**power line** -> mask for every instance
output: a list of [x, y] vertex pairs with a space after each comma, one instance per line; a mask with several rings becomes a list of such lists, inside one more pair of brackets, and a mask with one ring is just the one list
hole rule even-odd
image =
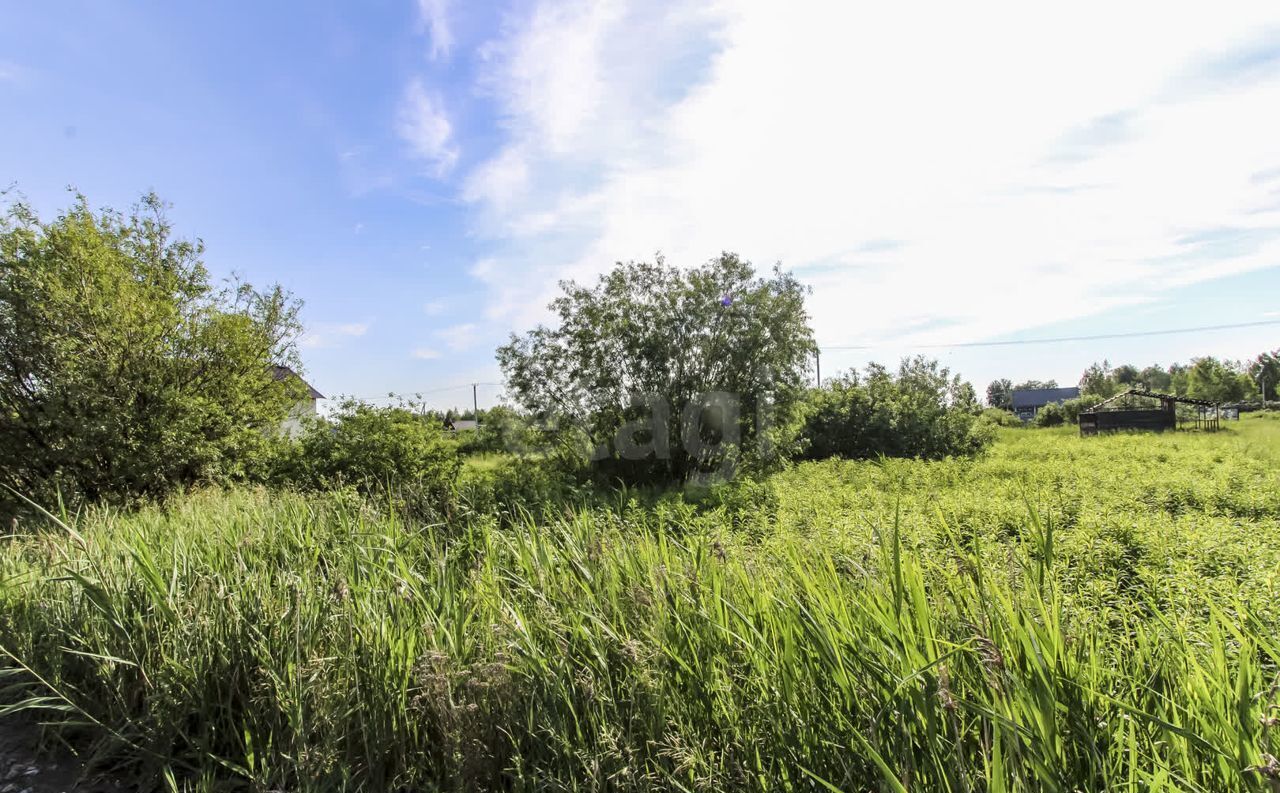
[[[1280, 319], [1249, 322], [1156, 330], [1031, 339], [943, 343], [909, 345], [911, 349], [965, 348], [1015, 346], [1146, 337], [1260, 327], [1280, 325]], [[469, 389], [479, 386], [501, 387], [503, 383], [491, 382], [473, 382], [456, 384], [428, 389], [416, 390], [408, 394], [385, 394], [377, 396], [355, 396], [351, 398], [365, 401], [375, 401], [400, 399], [406, 396], [416, 396]], [[894, 345], [820, 345], [819, 349], [831, 351], [872, 350]]]
[[490, 382], [470, 382], [427, 389], [419, 389], [401, 394], [382, 394], [378, 396], [351, 396], [352, 399], [364, 401], [376, 401], [402, 399], [408, 397], [439, 393], [450, 391], [460, 391], [466, 389], [471, 389], [476, 386], [486, 386], [501, 387], [502, 383]]
[[[1265, 326], [1280, 325], [1280, 319], [1252, 322], [1158, 330], [1033, 339], [924, 344], [911, 345], [912, 349], [955, 348], [1013, 346], [1070, 342], [1144, 337], [1248, 328]], [[892, 345], [825, 345], [820, 348], [827, 350], [870, 350]]]

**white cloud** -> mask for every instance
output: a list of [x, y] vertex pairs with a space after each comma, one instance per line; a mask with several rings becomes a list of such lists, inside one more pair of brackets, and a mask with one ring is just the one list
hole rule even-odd
[[432, 60], [449, 57], [453, 48], [453, 39], [448, 12], [449, 0], [418, 0], [418, 9], [420, 17], [430, 39], [430, 56]]
[[463, 188], [463, 196], [466, 201], [474, 203], [484, 202], [498, 209], [504, 209], [523, 196], [529, 181], [529, 169], [524, 152], [518, 146], [511, 146], [501, 151], [498, 155], [483, 163], [470, 173]]
[[[463, 352], [474, 347], [480, 340], [478, 336], [479, 328], [475, 323], [463, 323], [439, 329], [432, 334], [433, 338], [438, 342], [440, 346], [424, 346], [414, 349], [411, 354], [415, 358], [423, 360], [435, 360], [445, 357], [446, 353], [456, 353]], [[428, 308], [434, 308], [433, 304], [428, 304]]]
[[436, 299], [427, 302], [423, 306], [424, 313], [428, 316], [439, 316], [446, 312], [449, 306], [449, 301], [444, 299]]
[[19, 65], [12, 62], [0, 60], [0, 83], [6, 83], [19, 84], [25, 81], [30, 74], [29, 70]]
[[1280, 166], [1280, 139], [1271, 109], [1280, 106], [1280, 68], [1259, 68], [1280, 63], [1280, 8], [1263, 2], [1221, 11], [1091, 3], [1046, 24], [1043, 9], [1016, 3], [930, 8], [930, 18], [892, 4], [766, 3], [677, 9], [617, 1], [597, 4], [542, 2], [487, 48], [485, 88], [499, 102], [505, 139], [490, 160], [469, 173], [462, 196], [476, 207], [476, 231], [494, 243], [492, 255], [470, 272], [491, 289], [490, 319], [523, 327], [538, 318], [558, 278], [589, 278], [618, 259], [649, 258], [661, 248], [673, 263], [696, 264], [728, 248], [764, 267], [779, 259], [815, 287], [810, 305], [819, 339], [829, 344], [889, 341], [929, 343], [973, 340], [1146, 301], [1175, 286], [1280, 263], [1280, 183], [1266, 176]]
[[341, 323], [323, 322], [311, 324], [299, 341], [299, 346], [305, 349], [313, 349], [330, 348], [340, 345], [344, 340], [364, 336], [370, 327], [370, 322], [357, 322]]
[[464, 323], [445, 328], [435, 332], [435, 337], [439, 339], [451, 350], [457, 352], [466, 350], [474, 346], [477, 342], [478, 326], [474, 323]]
[[397, 132], [408, 145], [413, 156], [425, 162], [430, 168], [432, 175], [440, 179], [454, 167], [460, 153], [453, 137], [452, 126], [438, 99], [430, 96], [421, 80], [415, 79], [408, 85], [401, 103], [397, 125]]

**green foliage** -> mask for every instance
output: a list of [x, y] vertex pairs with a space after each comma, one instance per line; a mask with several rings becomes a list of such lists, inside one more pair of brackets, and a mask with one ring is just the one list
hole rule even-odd
[[1039, 409], [1035, 417], [1035, 424], [1039, 427], [1054, 427], [1063, 425], [1067, 421], [1066, 413], [1062, 405], [1055, 403], [1049, 403]]
[[1085, 393], [1079, 397], [1061, 402], [1061, 412], [1065, 423], [1078, 424], [1080, 414], [1107, 399], [1099, 394]]
[[[57, 497], [120, 501], [136, 496], [159, 497], [176, 487], [242, 474], [267, 443], [266, 438], [300, 396], [292, 383], [274, 381], [271, 364], [296, 365], [297, 303], [277, 287], [261, 293], [242, 283], [216, 289], [201, 262], [202, 245], [174, 239], [160, 199], [148, 194], [128, 217], [111, 211], [93, 212], [81, 195], [65, 214], [46, 224], [22, 202], [10, 205], [0, 223], [0, 481], [43, 503], [57, 503]], [[0, 491], [0, 512], [5, 510], [9, 495]]]
[[1171, 374], [1158, 364], [1154, 364], [1141, 370], [1139, 374], [1138, 383], [1142, 384], [1148, 390], [1164, 393], [1168, 393], [1173, 390], [1173, 384]]
[[465, 467], [457, 486], [457, 499], [461, 512], [468, 515], [495, 518], [506, 524], [522, 522], [532, 515], [543, 517], [557, 517], [562, 515], [566, 504], [584, 503], [595, 500], [599, 495], [562, 469], [543, 460], [524, 457], [504, 457], [485, 467]]
[[328, 419], [311, 419], [298, 439], [282, 441], [280, 460], [269, 480], [275, 483], [314, 489], [334, 489], [350, 485], [365, 493], [412, 486], [423, 489], [438, 501], [451, 492], [461, 467], [456, 446], [432, 420], [410, 405], [376, 406], [348, 399]]
[[863, 377], [855, 373], [832, 379], [826, 388], [813, 391], [801, 434], [806, 457], [818, 459], [834, 456], [861, 458], [882, 456], [935, 458], [951, 455], [969, 455], [980, 451], [991, 439], [990, 424], [978, 421], [979, 406], [971, 387], [934, 360], [918, 357], [904, 360], [895, 376], [883, 367], [871, 364]]
[[1237, 431], [1200, 435], [1077, 437], [1069, 429], [1003, 433], [993, 452], [975, 459], [827, 461], [797, 465], [763, 482], [718, 490], [703, 513], [675, 499], [643, 507], [624, 493], [611, 509], [574, 507], [505, 522], [479, 514], [445, 536], [433, 526], [410, 525], [349, 494], [206, 493], [129, 514], [94, 509], [59, 534], [11, 537], [0, 553], [0, 642], [9, 659], [4, 692], [111, 776], [147, 790], [171, 773], [178, 790], [794, 790], [1049, 791], [1142, 790], [1269, 791], [1269, 758], [1280, 754], [1276, 671], [1280, 666], [1280, 493], [1275, 486], [1280, 420], [1244, 420]]
[[1028, 380], [1013, 386], [1013, 390], [1030, 390], [1053, 389], [1058, 388], [1057, 380], [1044, 380], [1046, 381], [1034, 380]]
[[766, 468], [782, 458], [815, 347], [804, 306], [805, 289], [789, 274], [777, 268], [769, 278], [757, 278], [751, 264], [728, 252], [698, 268], [681, 269], [658, 262], [619, 264], [591, 288], [565, 282], [563, 295], [550, 305], [560, 320], [555, 328], [540, 326], [496, 351], [510, 391], [521, 408], [542, 418], [578, 428], [598, 474], [627, 481], [680, 481], [749, 457]]
[[[1259, 377], [1264, 376], [1270, 384], [1267, 388], [1268, 399], [1274, 399], [1280, 376], [1280, 351], [1273, 353], [1263, 353], [1248, 363], [1220, 360], [1212, 357], [1194, 358], [1190, 365], [1174, 364], [1167, 370], [1155, 363], [1140, 370], [1134, 365], [1124, 364], [1111, 369], [1109, 362], [1094, 363], [1083, 374], [1079, 382], [1080, 390], [1091, 400], [1090, 405], [1132, 388], [1168, 393], [1226, 403], [1255, 400], [1260, 394]], [[1005, 380], [992, 381], [988, 389], [988, 404], [1001, 407], [1003, 399]], [[1057, 387], [1053, 382], [1028, 381], [1013, 387], [1017, 389]], [[1074, 422], [1078, 410], [1068, 409], [1068, 420]]]
[[1020, 427], [1024, 426], [1023, 422], [1014, 414], [1010, 410], [1001, 408], [990, 407], [983, 410], [979, 417], [984, 421], [998, 427]]
[[996, 379], [989, 384], [986, 394], [986, 403], [993, 408], [998, 408], [1008, 411], [1012, 410], [1012, 399], [1013, 385], [1009, 379]]
[[1187, 373], [1186, 388], [1186, 396], [1217, 402], [1234, 402], [1242, 400], [1253, 391], [1249, 378], [1242, 370], [1241, 366], [1233, 362], [1220, 360], [1210, 356], [1193, 359]]
[[[1083, 374], [1079, 382], [1080, 393], [1088, 393], [1098, 395], [1104, 399], [1112, 396], [1129, 386], [1122, 384], [1116, 376], [1116, 372], [1111, 369], [1109, 362], [1104, 360], [1102, 364], [1094, 363]], [[1132, 366], [1126, 366], [1122, 368], [1126, 376], [1131, 376]]]
[[1249, 386], [1251, 393], [1258, 395], [1260, 400], [1263, 396], [1263, 389], [1265, 385], [1265, 399], [1269, 401], [1276, 400], [1280, 387], [1280, 348], [1275, 351], [1262, 353], [1247, 365], [1247, 374], [1250, 381]]
[[509, 453], [519, 455], [535, 454], [542, 450], [547, 441], [530, 419], [510, 407], [497, 406], [480, 412], [480, 423], [475, 431], [461, 433], [458, 440], [459, 450], [463, 455], [480, 454]]

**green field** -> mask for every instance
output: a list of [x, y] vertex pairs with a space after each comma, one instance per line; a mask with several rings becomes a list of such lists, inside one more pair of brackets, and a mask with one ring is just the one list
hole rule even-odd
[[[8, 656], [6, 701], [23, 703], [94, 768], [163, 788], [279, 790], [1047, 790], [1273, 790], [1280, 780], [1280, 420], [1253, 416], [1217, 434], [1126, 435], [1081, 439], [1071, 430], [1004, 430], [994, 448], [975, 460], [802, 463], [767, 480], [692, 494], [611, 493], [568, 502], [461, 511], [447, 521], [422, 525], [348, 493], [308, 496], [249, 490], [204, 493], [129, 514], [101, 511], [8, 540], [0, 557], [0, 642]], [[505, 465], [495, 458], [467, 475], [499, 475]]]

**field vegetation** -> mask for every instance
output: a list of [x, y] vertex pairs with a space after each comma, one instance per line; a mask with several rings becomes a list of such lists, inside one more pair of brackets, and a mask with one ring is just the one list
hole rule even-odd
[[[76, 755], [77, 768], [132, 789], [177, 791], [762, 790], [935, 791], [1264, 790], [1280, 788], [1280, 420], [1254, 414], [1218, 433], [1080, 438], [1070, 424], [1084, 399], [1042, 411], [1041, 427], [1024, 426], [1005, 409], [1013, 383], [993, 382], [986, 411], [962, 377], [923, 357], [813, 383], [814, 342], [800, 282], [779, 266], [764, 278], [732, 252], [694, 268], [622, 262], [589, 287], [567, 282], [551, 308], [559, 323], [514, 336], [496, 352], [512, 404], [486, 409], [476, 430], [446, 432], [451, 417], [409, 400], [388, 406], [341, 400], [324, 417], [282, 424], [309, 393], [298, 377], [299, 303], [281, 289], [211, 282], [197, 244], [172, 239], [161, 202], [149, 195], [130, 215], [92, 211], [83, 198], [50, 223], [15, 203], [0, 221], [0, 643], [0, 725], [39, 731], [46, 748]], [[1087, 398], [1146, 377], [1192, 391], [1274, 382], [1270, 352], [1246, 366], [1199, 359], [1180, 369], [1093, 366], [1082, 380]]]
[[570, 492], [511, 461], [462, 471], [457, 512], [450, 519], [417, 520], [389, 503], [346, 490], [307, 494], [248, 489], [210, 490], [128, 513], [100, 506], [8, 539], [0, 560], [0, 639], [9, 658], [7, 700], [40, 713], [49, 733], [92, 758], [92, 767], [152, 787], [273, 790], [669, 789], [674, 790], [1268, 790], [1280, 780], [1280, 597], [1280, 421], [1253, 416], [1219, 434], [1124, 435], [1083, 439], [1070, 430], [1003, 430], [993, 448], [975, 459], [804, 462], [760, 480], [687, 491]]

